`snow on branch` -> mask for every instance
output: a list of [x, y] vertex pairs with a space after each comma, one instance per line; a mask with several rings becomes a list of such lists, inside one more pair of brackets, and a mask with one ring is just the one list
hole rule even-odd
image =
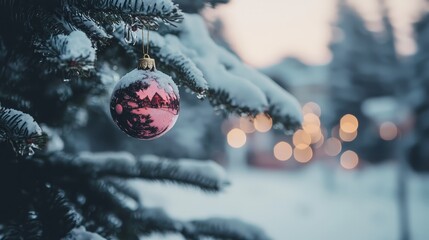
[[163, 210], [159, 208], [150, 208], [142, 207], [131, 214], [130, 219], [134, 226], [133, 227], [138, 235], [145, 234], [145, 235], [156, 232], [164, 233], [169, 232], [182, 232], [183, 228], [182, 222], [179, 221], [172, 218]]
[[67, 71], [73, 70], [78, 71], [88, 71], [94, 69], [94, 62], [96, 58], [96, 54], [91, 42], [84, 32], [78, 30], [72, 32], [68, 35], [60, 34], [52, 37], [44, 43], [38, 42], [36, 44], [36, 52], [41, 53], [47, 61], [54, 64], [58, 67]]
[[210, 219], [193, 221], [189, 222], [194, 226], [194, 234], [200, 237], [209, 237], [217, 239], [245, 240], [269, 240], [270, 238], [266, 235], [264, 231], [257, 227], [253, 225], [245, 223], [239, 220], [233, 219], [212, 218]]
[[157, 21], [161, 21], [168, 24], [173, 25], [178, 22], [182, 21], [182, 13], [177, 4], [175, 4], [170, 0], [98, 0], [94, 1], [90, 1], [84, 4], [90, 10], [99, 10], [104, 12], [108, 12], [114, 14], [125, 14], [130, 15], [134, 17], [138, 17], [147, 27], [151, 27], [155, 28], [159, 27]]
[[105, 238], [104, 238], [99, 235], [95, 233], [88, 232], [82, 225], [81, 227], [73, 229], [67, 236], [61, 239], [62, 240], [105, 240]]
[[[156, 32], [152, 31], [150, 33], [150, 54], [156, 61], [157, 67], [166, 72], [171, 73], [174, 80], [180, 85], [186, 86], [188, 88], [199, 95], [204, 96], [208, 89], [208, 84], [202, 73], [192, 61], [185, 55], [181, 51], [179, 46], [181, 42], [177, 42], [173, 44], [169, 41], [177, 41], [177, 38], [170, 39], [170, 36], [162, 36]], [[140, 55], [142, 50], [141, 49], [142, 40], [141, 35], [141, 30], [132, 32], [134, 41], [134, 50], [136, 55]], [[129, 46], [127, 42], [124, 39], [124, 33], [127, 29], [123, 28], [123, 24], [116, 26], [117, 30], [113, 34], [120, 44], [125, 47]]]
[[85, 176], [94, 178], [107, 177], [130, 178], [139, 178], [149, 180], [165, 182], [172, 182], [180, 184], [195, 186], [207, 191], [219, 191], [229, 184], [226, 174], [221, 166], [211, 161], [201, 161], [188, 159], [170, 160], [147, 155], [143, 156], [139, 159], [135, 159], [132, 155], [126, 152], [108, 152], [96, 153], [84, 152], [75, 157], [60, 152], [55, 154], [50, 155], [46, 161], [57, 170], [62, 169], [66, 172], [78, 173]]
[[174, 0], [174, 2], [178, 4], [183, 11], [187, 13], [198, 13], [208, 6], [208, 5], [214, 7], [219, 4], [224, 4], [229, 2], [229, 0]]
[[17, 110], [0, 107], [0, 141], [7, 141], [11, 143], [16, 153], [22, 156], [30, 155], [34, 154], [34, 148], [41, 149], [45, 145], [46, 141], [46, 136], [41, 129], [37, 123], [30, 115]]
[[74, 25], [87, 34], [92, 38], [99, 40], [105, 41], [110, 37], [100, 25], [96, 23], [96, 21], [89, 16], [78, 9], [74, 7], [66, 7], [68, 18]]
[[213, 104], [218, 105], [222, 108], [227, 109], [235, 109], [236, 112], [252, 110], [259, 112], [267, 112], [273, 119], [278, 126], [282, 126], [286, 130], [294, 129], [299, 126], [302, 118], [300, 108], [298, 102], [287, 92], [267, 77], [255, 70], [245, 65], [235, 56], [216, 44], [210, 37], [202, 18], [198, 15], [194, 15], [186, 14], [181, 29], [180, 39], [174, 42], [170, 40], [167, 44], [176, 44], [180, 41], [182, 52], [188, 56], [197, 66], [203, 73], [209, 84], [210, 89], [209, 96]]
[[151, 155], [144, 155], [139, 159], [139, 164], [145, 172], [144, 174], [146, 179], [150, 179], [158, 181], [168, 181], [200, 187], [201, 189], [209, 191], [217, 191], [221, 190], [229, 184], [225, 171], [220, 165], [212, 161], [202, 161], [187, 159], [170, 160]]
[[[171, 45], [171, 41], [177, 41], [177, 38], [170, 39], [168, 35], [164, 38], [156, 32], [152, 32], [151, 36], [150, 47], [154, 50], [152, 50], [154, 57], [158, 60], [160, 67], [164, 69], [168, 72], [173, 72], [175, 75], [174, 79], [178, 80], [178, 83], [187, 87], [194, 92], [203, 96], [208, 89], [207, 82], [202, 73], [192, 61], [180, 51], [179, 44], [181, 44], [177, 42]], [[141, 44], [141, 37], [138, 38], [138, 43]], [[140, 36], [141, 34], [137, 35]]]

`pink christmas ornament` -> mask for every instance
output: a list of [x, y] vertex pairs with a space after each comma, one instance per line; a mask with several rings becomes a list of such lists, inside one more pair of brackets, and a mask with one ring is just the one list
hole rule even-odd
[[127, 134], [132, 137], [144, 140], [148, 140], [157, 138], [163, 135], [173, 127], [178, 117], [179, 111], [179, 95], [177, 87], [169, 76], [159, 71], [155, 71], [135, 69], [122, 77], [115, 87], [111, 99], [110, 109], [112, 118], [119, 128]]

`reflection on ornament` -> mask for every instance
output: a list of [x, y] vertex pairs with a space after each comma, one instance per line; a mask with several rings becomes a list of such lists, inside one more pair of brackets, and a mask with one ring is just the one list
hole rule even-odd
[[120, 129], [130, 136], [141, 139], [146, 140], [157, 138], [161, 136], [171, 129], [177, 120], [179, 112], [179, 95], [177, 87], [169, 76], [159, 71], [152, 71], [135, 69], [123, 77], [115, 87], [111, 99], [110, 110], [113, 119]]

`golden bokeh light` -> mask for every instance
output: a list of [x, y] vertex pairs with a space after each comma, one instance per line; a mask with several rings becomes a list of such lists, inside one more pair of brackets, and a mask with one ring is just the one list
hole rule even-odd
[[304, 148], [294, 148], [293, 153], [295, 160], [301, 163], [305, 163], [309, 162], [312, 158], [313, 156], [313, 152], [311, 148], [311, 147], [308, 146]]
[[308, 147], [311, 143], [311, 137], [306, 131], [302, 130], [298, 130], [294, 133], [293, 138], [293, 143], [296, 148], [303, 149]]
[[307, 132], [311, 137], [311, 143], [313, 143], [317, 142], [320, 138], [321, 134], [320, 123], [318, 116], [313, 113], [308, 113], [304, 115], [304, 120], [302, 126], [305, 132]]
[[342, 141], [346, 142], [350, 142], [356, 139], [358, 132], [359, 131], [355, 131], [351, 133], [345, 132], [341, 129], [339, 129], [339, 136]]
[[336, 138], [330, 137], [332, 138], [329, 138], [325, 141], [324, 148], [325, 153], [329, 156], [336, 156], [341, 152], [342, 146], [341, 141]]
[[396, 125], [394, 123], [390, 122], [385, 122], [380, 125], [379, 132], [381, 138], [386, 141], [390, 141], [395, 139], [397, 137], [398, 133], [398, 129]]
[[347, 133], [351, 133], [355, 132], [358, 128], [358, 120], [354, 115], [350, 114], [347, 114], [343, 116], [340, 121], [340, 127], [342, 131]]
[[313, 124], [317, 126], [320, 126], [320, 120], [318, 116], [316, 114], [312, 113], [306, 113], [303, 118], [304, 122], [304, 123]]
[[323, 135], [321, 135], [321, 138], [315, 143], [314, 147], [317, 149], [321, 147], [322, 147], [322, 146], [324, 142], [324, 140], [325, 140]]
[[314, 144], [320, 141], [320, 140], [323, 136], [322, 131], [321, 133], [321, 129], [319, 129], [319, 131], [312, 133], [310, 133], [311, 141], [312, 144]]
[[272, 119], [268, 116], [265, 114], [261, 113], [256, 116], [253, 123], [254, 123], [254, 128], [259, 132], [265, 132], [269, 131], [272, 127]]
[[255, 129], [253, 123], [249, 118], [245, 117], [241, 117], [239, 123], [240, 129], [244, 131], [246, 133], [251, 133], [255, 132]]
[[341, 155], [340, 159], [340, 163], [343, 168], [349, 170], [353, 169], [358, 165], [359, 159], [358, 155], [353, 151], [349, 150], [347, 150]]
[[234, 148], [239, 148], [243, 146], [246, 142], [247, 139], [246, 136], [245, 132], [240, 129], [236, 128], [230, 130], [227, 135], [227, 141], [230, 146]]
[[311, 113], [315, 114], [320, 117], [321, 115], [321, 109], [320, 107], [317, 103], [313, 102], [310, 102], [306, 103], [303, 107], [303, 112], [304, 114]]
[[284, 161], [288, 160], [291, 158], [293, 151], [291, 146], [289, 143], [282, 141], [281, 141], [274, 146], [274, 155], [277, 160]]

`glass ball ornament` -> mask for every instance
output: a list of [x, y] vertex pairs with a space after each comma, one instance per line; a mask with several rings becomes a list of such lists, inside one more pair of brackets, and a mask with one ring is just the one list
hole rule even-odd
[[120, 129], [130, 136], [138, 139], [147, 140], [158, 138], [168, 132], [174, 125], [178, 117], [180, 108], [179, 103], [180, 98], [177, 86], [169, 76], [157, 70], [153, 71], [147, 70], [135, 69], [122, 77], [115, 87], [111, 97], [110, 110], [113, 120]]

